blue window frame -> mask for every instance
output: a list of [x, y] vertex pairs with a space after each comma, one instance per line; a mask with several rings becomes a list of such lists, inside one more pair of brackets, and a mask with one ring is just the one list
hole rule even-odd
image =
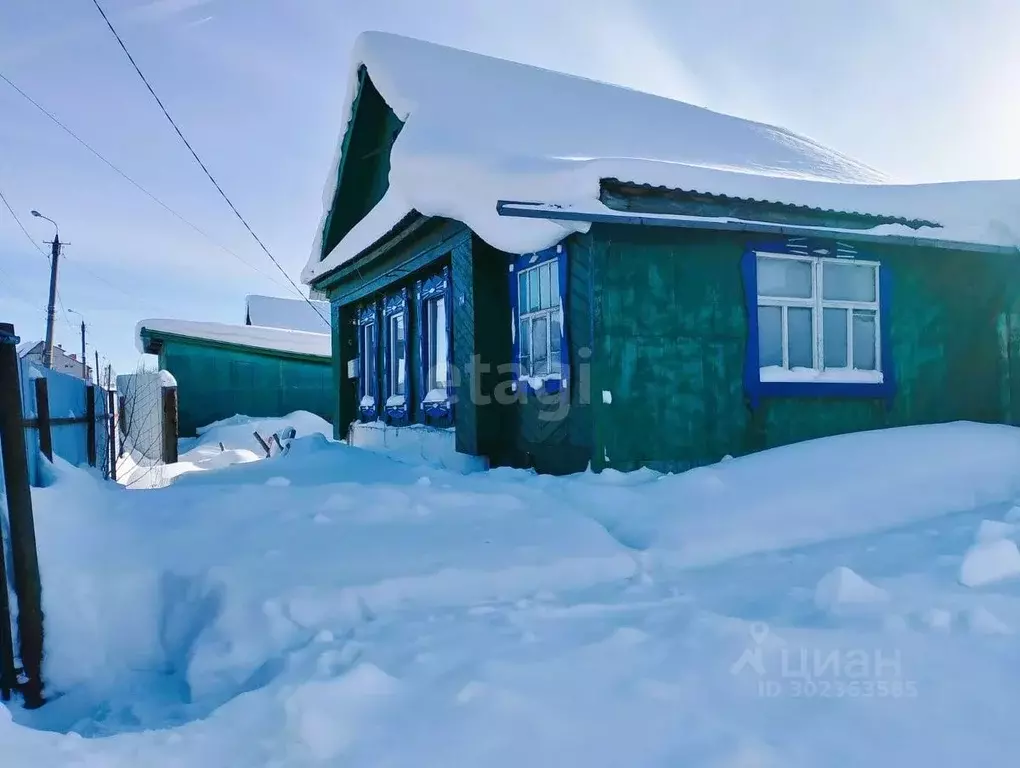
[[420, 367], [418, 379], [419, 412], [421, 422], [438, 426], [448, 426], [452, 423], [453, 413], [452, 338], [452, 309], [449, 267], [444, 267], [439, 273], [417, 282], [416, 287]]
[[385, 396], [383, 410], [387, 422], [394, 424], [406, 424], [409, 419], [411, 400], [409, 390], [410, 384], [408, 352], [408, 332], [410, 323], [407, 288], [386, 297], [383, 302], [382, 315]]
[[378, 418], [380, 401], [378, 367], [378, 310], [377, 303], [373, 302], [358, 308], [357, 315], [359, 370], [359, 414], [362, 422], [373, 421]]
[[791, 238], [785, 242], [764, 244], [746, 251], [741, 262], [748, 322], [748, 333], [744, 377], [745, 392], [754, 408], [762, 396], [790, 396], [873, 397], [891, 400], [896, 390], [889, 326], [892, 285], [888, 269], [879, 262], [859, 254], [852, 245]]
[[569, 358], [565, 319], [566, 313], [567, 257], [562, 244], [539, 252], [515, 257], [509, 267], [510, 296], [512, 309], [513, 369], [515, 387], [532, 392], [555, 392], [568, 385]]

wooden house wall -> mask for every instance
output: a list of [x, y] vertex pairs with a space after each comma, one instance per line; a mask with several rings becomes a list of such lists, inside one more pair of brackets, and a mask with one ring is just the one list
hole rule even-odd
[[[861, 247], [861, 257], [878, 259], [892, 272], [891, 333], [897, 390], [894, 400], [819, 397], [764, 398], [754, 410], [744, 397], [742, 378], [748, 327], [739, 262], [745, 248], [757, 241], [739, 233], [603, 225], [594, 227], [588, 238], [595, 272], [593, 321], [596, 346], [593, 364], [594, 464], [627, 470], [643, 465], [667, 469], [681, 469], [797, 441], [859, 430], [956, 420], [1016, 423], [1020, 409], [1020, 322], [1016, 257], [920, 248], [877, 246]], [[600, 390], [610, 393], [611, 403], [603, 403]]]

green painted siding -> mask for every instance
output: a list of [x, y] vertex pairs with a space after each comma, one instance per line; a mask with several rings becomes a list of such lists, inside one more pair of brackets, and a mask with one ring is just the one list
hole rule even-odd
[[280, 357], [166, 338], [159, 356], [159, 366], [173, 374], [178, 383], [179, 417], [179, 431], [182, 436], [194, 436], [198, 427], [238, 414], [256, 417], [282, 416], [297, 410], [309, 411], [331, 422], [334, 418], [333, 371], [331, 361]]
[[868, 247], [861, 255], [878, 259], [892, 271], [891, 330], [898, 389], [891, 407], [879, 400], [818, 398], [765, 398], [754, 412], [744, 399], [742, 381], [747, 325], [739, 260], [746, 247], [757, 242], [737, 233], [604, 226], [592, 228], [596, 305], [594, 317], [597, 346], [593, 387], [611, 392], [612, 404], [602, 404], [600, 391], [595, 391], [597, 450], [596, 465], [628, 469], [643, 465], [675, 470], [715, 461], [727, 454], [736, 455], [807, 439], [858, 430], [963, 419], [990, 422], [1013, 421], [1020, 384], [1016, 376], [1017, 330], [1016, 310], [1006, 300], [1017, 292], [1017, 264], [1008, 256], [901, 247]]

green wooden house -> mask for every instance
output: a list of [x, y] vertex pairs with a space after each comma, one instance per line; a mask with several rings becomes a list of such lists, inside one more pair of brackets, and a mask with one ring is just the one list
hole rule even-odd
[[238, 414], [256, 417], [284, 416], [295, 411], [308, 411], [328, 420], [333, 419], [335, 402], [329, 335], [266, 327], [176, 320], [143, 320], [136, 330], [140, 351], [158, 356], [159, 368], [170, 372], [177, 381], [180, 437], [196, 436], [198, 428]]
[[788, 443], [845, 432], [961, 419], [1013, 423], [1020, 417], [1019, 186], [1011, 181], [896, 186], [867, 166], [787, 131], [641, 93], [391, 35], [368, 33], [359, 40], [348, 95], [346, 125], [328, 184], [323, 222], [303, 279], [331, 303], [336, 434], [357, 443], [381, 431], [408, 441], [438, 439], [461, 455], [551, 472], [649, 467], [674, 471]]

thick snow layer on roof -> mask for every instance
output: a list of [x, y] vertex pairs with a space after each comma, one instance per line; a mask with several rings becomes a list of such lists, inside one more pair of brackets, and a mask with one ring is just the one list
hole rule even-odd
[[405, 125], [392, 148], [389, 188], [383, 200], [320, 262], [322, 231], [333, 201], [340, 157], [339, 149], [325, 189], [323, 220], [302, 278], [306, 283], [336, 268], [376, 241], [411, 211], [460, 220], [493, 246], [510, 253], [525, 253], [549, 247], [574, 231], [586, 231], [588, 223], [499, 217], [496, 201], [514, 200], [596, 207], [603, 178], [830, 209], [938, 221], [945, 229], [907, 230], [916, 236], [1010, 245], [1020, 242], [1020, 182], [988, 182], [891, 186], [880, 172], [790, 131], [640, 92], [385, 33], [366, 32], [356, 44], [343, 117], [344, 130], [351, 118], [359, 68], [364, 64], [377, 90]]
[[136, 325], [135, 339], [140, 352], [145, 352], [141, 336], [143, 330], [158, 334], [171, 334], [238, 345], [258, 349], [313, 355], [325, 357], [331, 357], [331, 336], [327, 333], [315, 333], [267, 327], [167, 319], [146, 319]]
[[328, 302], [257, 295], [248, 295], [246, 299], [246, 324], [266, 327], [304, 331], [314, 333], [323, 333], [329, 330], [330, 307]]

